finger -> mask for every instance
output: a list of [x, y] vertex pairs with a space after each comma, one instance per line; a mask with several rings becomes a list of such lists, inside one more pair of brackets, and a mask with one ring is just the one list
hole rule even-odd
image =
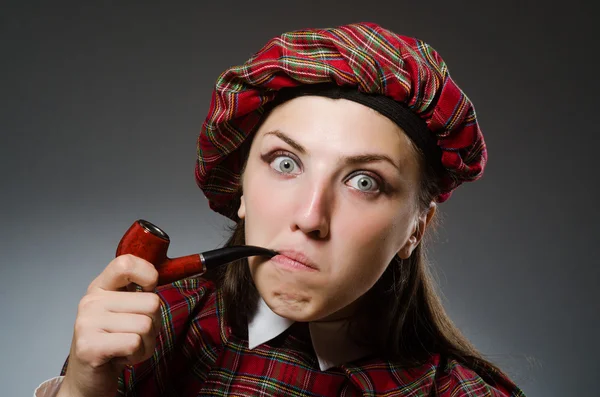
[[92, 336], [94, 337], [80, 338], [77, 342], [75, 351], [78, 358], [92, 367], [97, 368], [106, 363], [114, 358], [121, 358], [125, 359], [127, 364], [136, 364], [150, 357], [154, 349], [145, 349], [143, 339], [139, 334], [133, 333], [97, 333]]
[[[77, 334], [88, 333], [90, 329], [94, 331], [99, 330], [106, 330], [104, 327], [112, 317], [106, 316], [110, 314], [137, 315], [144, 316], [152, 322], [154, 330], [157, 332], [162, 327], [161, 306], [161, 299], [154, 293], [149, 293], [145, 292], [137, 293], [106, 291], [102, 291], [86, 295], [80, 301], [75, 325]], [[113, 332], [128, 332], [132, 330], [128, 328], [119, 329], [114, 327], [106, 331]]]
[[102, 325], [106, 332], [117, 334], [138, 334], [141, 338], [141, 349], [137, 350], [132, 356], [134, 361], [146, 358], [153, 353], [156, 343], [156, 338], [158, 334], [158, 330], [153, 319], [145, 315], [116, 313], [110, 313], [111, 318]]
[[150, 316], [142, 314], [122, 313], [112, 313], [108, 312], [101, 315], [89, 316], [82, 319], [84, 326], [88, 331], [96, 332], [119, 333], [136, 333], [142, 335], [148, 335], [155, 336], [157, 332], [157, 328], [154, 319]]
[[160, 313], [160, 310], [162, 302], [160, 298], [156, 293], [150, 292], [137, 292], [137, 293], [122, 291], [100, 291], [86, 295], [81, 299], [80, 306], [80, 311], [84, 313], [91, 312], [97, 313], [102, 312], [126, 313], [147, 314]]
[[105, 269], [89, 286], [88, 291], [98, 290], [97, 289], [113, 291], [119, 290], [133, 283], [138, 284], [145, 291], [151, 291], [156, 287], [158, 280], [158, 271], [149, 261], [127, 254], [118, 257], [111, 261]]

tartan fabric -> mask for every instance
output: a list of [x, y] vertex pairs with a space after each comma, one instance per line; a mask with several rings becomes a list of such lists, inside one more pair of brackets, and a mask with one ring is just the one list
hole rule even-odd
[[507, 377], [491, 386], [472, 370], [464, 367], [453, 360], [434, 355], [428, 363], [416, 368], [404, 369], [392, 363], [372, 358], [367, 358], [325, 371], [320, 371], [310, 340], [288, 333], [252, 350], [247, 349], [247, 340], [236, 337], [224, 321], [222, 298], [212, 282], [196, 277], [157, 288], [157, 292], [163, 303], [161, 307], [163, 327], [158, 337], [155, 352], [149, 360], [125, 370], [120, 380], [118, 395], [147, 397], [162, 396], [289, 396], [293, 397], [324, 396], [423, 396], [471, 397], [478, 396], [497, 397], [502, 396], [525, 397]]
[[442, 202], [448, 199], [454, 189], [464, 182], [479, 179], [482, 175], [487, 159], [486, 145], [478, 123], [473, 105], [450, 76], [445, 62], [433, 48], [421, 40], [396, 34], [373, 23], [358, 23], [327, 29], [307, 29], [290, 32], [274, 38], [243, 64], [229, 68], [217, 78], [208, 114], [202, 126], [197, 143], [196, 181], [208, 199], [211, 209], [231, 217], [229, 203], [240, 182], [240, 171], [244, 161], [244, 152], [239, 149], [248, 137], [254, 133], [261, 120], [265, 104], [274, 98], [278, 90], [303, 84], [334, 83], [344, 86], [354, 86], [362, 92], [382, 94], [404, 103], [425, 121], [430, 131], [434, 134], [442, 153], [441, 161], [447, 172], [442, 182], [444, 191], [435, 200]]

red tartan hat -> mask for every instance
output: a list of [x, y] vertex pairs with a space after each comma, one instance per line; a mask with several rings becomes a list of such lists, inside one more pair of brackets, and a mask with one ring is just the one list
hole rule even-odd
[[342, 86], [355, 86], [360, 92], [384, 95], [404, 104], [423, 120], [441, 150], [441, 162], [446, 172], [442, 181], [442, 193], [436, 198], [437, 202], [447, 201], [454, 189], [464, 182], [478, 180], [482, 175], [487, 159], [486, 145], [477, 121], [474, 106], [451, 78], [445, 62], [431, 46], [417, 39], [396, 34], [373, 23], [358, 23], [327, 29], [307, 29], [285, 33], [270, 40], [265, 46], [242, 65], [231, 67], [218, 77], [213, 93], [210, 108], [197, 141], [198, 158], [195, 171], [197, 183], [208, 199], [210, 208], [229, 217], [233, 216], [235, 209], [230, 208], [241, 179], [240, 173], [245, 160], [245, 151], [239, 149], [259, 126], [267, 103], [274, 99], [280, 89], [308, 84], [333, 83]]

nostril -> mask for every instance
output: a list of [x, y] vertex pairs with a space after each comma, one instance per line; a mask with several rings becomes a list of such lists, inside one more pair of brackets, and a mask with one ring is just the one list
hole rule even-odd
[[315, 230], [309, 233], [311, 236], [311, 237], [316, 239], [320, 239], [322, 238], [322, 234], [320, 230]]

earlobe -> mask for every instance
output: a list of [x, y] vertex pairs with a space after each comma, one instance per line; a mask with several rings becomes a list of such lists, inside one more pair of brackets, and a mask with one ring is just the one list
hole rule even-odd
[[402, 259], [408, 259], [412, 253], [412, 252], [417, 245], [418, 243], [417, 237], [415, 235], [411, 235], [404, 245], [396, 255]]
[[240, 206], [238, 209], [237, 214], [240, 219], [244, 219], [245, 217], [245, 203], [243, 194], [240, 198]]

